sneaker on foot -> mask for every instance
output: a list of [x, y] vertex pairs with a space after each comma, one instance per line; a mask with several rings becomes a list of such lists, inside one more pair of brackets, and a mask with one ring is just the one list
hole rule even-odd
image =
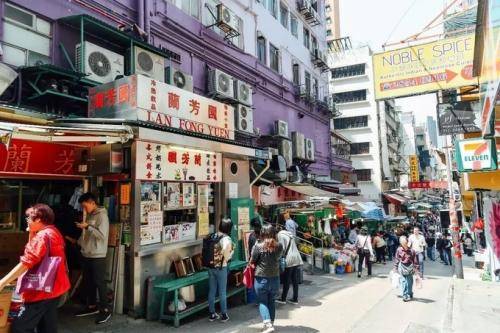
[[265, 321], [264, 326], [262, 333], [270, 333], [275, 331], [273, 324], [270, 322], [266, 322]]
[[209, 320], [210, 321], [212, 322], [221, 318], [220, 317], [217, 313], [212, 313], [211, 315], [210, 313]]
[[294, 305], [298, 305], [298, 300], [287, 299], [289, 300], [286, 302], [293, 304]]
[[409, 296], [405, 296], [404, 298], [403, 296], [403, 302], [407, 302], [410, 301], [410, 297]]
[[222, 313], [220, 317], [221, 322], [227, 322], [229, 319], [229, 315], [228, 317], [227, 313]]
[[276, 299], [275, 302], [279, 304], [284, 304], [282, 305], [286, 304], [286, 301], [281, 299]]
[[100, 311], [98, 316], [96, 319], [95, 323], [97, 324], [101, 324], [105, 323], [110, 319], [112, 314], [111, 313], [109, 310], [103, 310], [105, 311]]
[[98, 314], [99, 312], [98, 308], [96, 307], [86, 307], [86, 308], [75, 313], [75, 316], [78, 317], [90, 316], [91, 315]]

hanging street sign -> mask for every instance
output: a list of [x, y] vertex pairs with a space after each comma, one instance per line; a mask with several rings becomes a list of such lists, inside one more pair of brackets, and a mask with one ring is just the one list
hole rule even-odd
[[457, 141], [456, 148], [457, 167], [460, 172], [496, 170], [497, 168], [497, 157], [495, 143], [492, 139], [484, 139], [481, 138], [477, 139], [470, 139]]
[[409, 156], [410, 172], [410, 181], [413, 182], [418, 182], [420, 178], [419, 174], [418, 157], [415, 155], [411, 155]]
[[480, 123], [480, 119], [481, 105], [479, 101], [458, 101], [460, 102], [448, 103], [441, 103], [437, 105], [437, 114], [439, 135], [464, 134], [462, 133], [481, 132]]
[[478, 79], [473, 77], [473, 67], [474, 45], [475, 38], [474, 33], [457, 37], [444, 39], [429, 43], [410, 46], [373, 55], [375, 94], [377, 100], [406, 96], [478, 84]]

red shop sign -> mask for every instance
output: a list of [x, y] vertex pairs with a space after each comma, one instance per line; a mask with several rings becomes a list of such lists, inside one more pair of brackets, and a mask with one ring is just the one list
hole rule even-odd
[[33, 141], [13, 139], [10, 143], [8, 151], [4, 145], [0, 145], [0, 173], [17, 174], [54, 175], [68, 176], [79, 175], [77, 171], [77, 165], [80, 161], [79, 152], [83, 146], [80, 146]]

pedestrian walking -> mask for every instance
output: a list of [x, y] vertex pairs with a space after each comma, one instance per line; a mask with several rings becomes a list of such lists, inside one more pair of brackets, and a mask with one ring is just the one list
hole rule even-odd
[[375, 248], [376, 258], [376, 262], [378, 263], [382, 263], [386, 264], [385, 254], [386, 250], [386, 243], [382, 236], [382, 233], [378, 232], [380, 233], [375, 234], [374, 238], [373, 239], [373, 247]]
[[444, 251], [444, 241], [443, 237], [441, 233], [436, 233], [437, 238], [436, 241], [436, 250], [438, 251], [441, 262], [446, 264], [445, 260]]
[[372, 275], [372, 264], [370, 258], [372, 256], [374, 256], [374, 251], [373, 251], [371, 238], [368, 234], [367, 227], [362, 227], [359, 235], [357, 235], [357, 239], [355, 244], [357, 249], [358, 259], [358, 278], [361, 278], [362, 272], [363, 263], [364, 261], [367, 268], [368, 277]]
[[278, 240], [284, 250], [285, 263], [285, 270], [283, 274], [283, 288], [281, 296], [282, 297], [275, 301], [281, 304], [286, 304], [290, 283], [291, 282], [293, 291], [292, 298], [287, 301], [290, 303], [296, 305], [298, 304], [299, 282], [299, 271], [300, 267], [303, 263], [301, 256], [296, 244], [295, 239], [289, 231], [285, 230], [278, 231]]
[[443, 237], [443, 247], [444, 259], [445, 265], [452, 265], [452, 257], [451, 250], [453, 246], [451, 240], [451, 236], [450, 236], [447, 234], [446, 233]]
[[255, 266], [255, 279], [254, 286], [259, 306], [259, 311], [263, 321], [264, 327], [264, 332], [268, 333], [274, 331], [275, 309], [275, 300], [278, 293], [279, 285], [279, 262], [284, 250], [282, 245], [277, 241], [275, 228], [271, 225], [264, 225], [261, 231], [261, 241], [255, 244], [252, 253], [250, 264]]
[[[67, 271], [65, 252], [65, 242], [63, 237], [54, 225], [54, 214], [51, 208], [44, 204], [35, 204], [26, 211], [26, 219], [29, 231], [29, 240], [24, 249], [24, 253], [20, 258], [20, 262], [4, 277], [0, 281], [0, 292], [10, 283], [19, 278], [18, 283], [23, 301], [22, 309], [14, 320], [11, 327], [11, 333], [26, 333], [30, 332], [47, 333], [58, 333], [57, 325], [58, 321], [57, 308], [60, 297], [70, 289], [70, 284]], [[42, 263], [46, 258], [60, 258], [59, 263], [48, 268], [48, 270], [55, 270], [55, 279], [52, 285], [39, 286], [45, 288], [44, 292], [24, 287], [23, 282], [24, 273], [29, 274], [31, 269], [40, 268]]]
[[349, 234], [348, 239], [349, 243], [354, 244], [356, 243], [357, 238], [359, 231], [359, 230], [358, 226], [355, 226], [355, 227], [351, 229]]
[[[97, 313], [96, 324], [101, 324], [106, 322], [110, 319], [111, 315], [110, 307], [108, 303], [106, 280], [106, 260], [108, 243], [109, 225], [109, 220], [106, 208], [98, 207], [96, 198], [92, 193], [88, 192], [80, 196], [78, 201], [86, 213], [86, 220], [75, 225], [83, 231], [78, 241], [81, 248], [83, 275], [83, 283], [86, 299], [86, 307], [75, 314], [78, 317], [89, 316]], [[99, 301], [97, 304], [96, 295], [96, 289], [99, 296]]]
[[291, 220], [290, 213], [287, 210], [283, 215], [283, 216], [285, 223], [285, 229], [292, 233], [294, 237], [296, 236], [296, 232], [298, 227], [299, 227], [297, 223], [292, 219]]
[[420, 233], [420, 229], [416, 226], [413, 230], [413, 234], [409, 236], [408, 240], [408, 244], [415, 252], [418, 258], [419, 262], [420, 269], [421, 275], [423, 278], [424, 270], [424, 253], [426, 245], [425, 237]]
[[470, 257], [473, 255], [473, 240], [470, 234], [468, 233], [466, 233], [463, 241], [464, 251], [465, 254]]
[[398, 246], [398, 242], [399, 242], [394, 230], [392, 230], [388, 233], [386, 243], [387, 241], [388, 251], [389, 261], [392, 261], [394, 257]]
[[400, 281], [401, 295], [404, 302], [410, 301], [413, 297], [413, 278], [414, 274], [419, 274], [419, 262], [417, 254], [409, 245], [407, 238], [405, 236], [401, 236], [399, 241], [400, 245], [396, 252], [394, 263], [394, 271], [398, 272], [400, 276]]
[[[209, 316], [209, 321], [221, 320], [221, 322], [225, 322], [229, 320], [227, 308], [227, 293], [228, 265], [229, 260], [231, 260], [233, 253], [233, 244], [230, 236], [232, 228], [232, 221], [229, 219], [223, 219], [219, 225], [219, 231], [216, 236], [220, 239], [215, 247], [214, 262], [214, 267], [208, 268], [209, 282], [209, 289], [208, 298], [210, 315]], [[220, 308], [221, 312], [220, 315], [215, 312], [215, 302], [217, 290], [219, 295]]]
[[426, 238], [427, 250], [427, 256], [431, 261], [435, 261], [436, 260], [435, 255], [435, 245], [436, 241], [435, 236], [433, 233], [428, 233]]

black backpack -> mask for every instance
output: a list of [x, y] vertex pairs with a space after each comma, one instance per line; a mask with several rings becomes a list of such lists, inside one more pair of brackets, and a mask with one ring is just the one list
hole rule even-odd
[[222, 268], [223, 262], [223, 258], [222, 247], [220, 243], [221, 239], [225, 237], [217, 233], [214, 233], [203, 239], [202, 254], [202, 258], [203, 266], [209, 268]]

